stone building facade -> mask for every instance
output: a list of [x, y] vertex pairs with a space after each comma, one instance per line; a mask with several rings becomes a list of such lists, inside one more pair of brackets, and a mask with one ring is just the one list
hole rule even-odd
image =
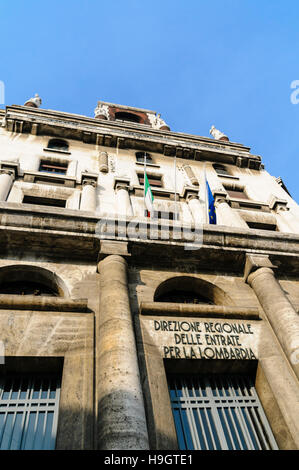
[[[12, 105], [0, 111], [0, 339], [4, 357], [0, 366], [0, 448], [171, 450], [180, 449], [299, 449], [299, 324], [299, 208], [280, 179], [272, 176], [265, 170], [260, 157], [251, 153], [249, 148], [234, 142], [212, 126], [210, 138], [172, 132], [161, 116], [152, 111], [98, 101], [93, 118], [41, 108], [41, 99], [36, 95], [22, 106]], [[144, 164], [154, 198], [154, 214], [146, 218], [144, 199]], [[212, 191], [216, 208], [217, 224], [208, 224], [206, 178]]]

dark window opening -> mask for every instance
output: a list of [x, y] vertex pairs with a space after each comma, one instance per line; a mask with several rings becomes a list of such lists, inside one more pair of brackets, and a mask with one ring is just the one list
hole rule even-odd
[[226, 167], [222, 165], [218, 164], [214, 164], [213, 167], [215, 170], [217, 174], [221, 176], [221, 175], [230, 176], [230, 175]]
[[50, 161], [42, 160], [40, 164], [39, 171], [42, 172], [52, 173], [65, 175], [66, 174], [68, 165], [65, 163], [54, 162]]
[[246, 222], [249, 227], [249, 228], [254, 229], [264, 230], [273, 231], [277, 231], [277, 226], [274, 224], [270, 224], [254, 222]]
[[248, 199], [248, 197], [244, 190], [240, 189], [229, 189], [225, 188], [229, 196], [230, 197], [236, 199]]
[[125, 121], [137, 123], [139, 123], [141, 122], [141, 118], [137, 115], [132, 113], [126, 112], [116, 112], [115, 115], [115, 119]]
[[159, 296], [157, 300], [155, 301], [162, 302], [176, 303], [195, 304], [208, 304], [213, 305], [213, 302], [205, 297], [197, 293], [190, 290], [191, 291], [183, 290], [172, 290], [174, 291], [167, 292]]
[[[136, 152], [136, 161], [142, 163], [144, 163], [146, 159], [146, 161], [146, 163], [152, 163], [152, 158], [149, 153], [145, 152]], [[146, 158], [145, 160], [145, 156]]]
[[[157, 187], [162, 187], [162, 179], [161, 175], [147, 175], [148, 181], [150, 185], [150, 186]], [[138, 174], [139, 184], [143, 186], [144, 184], [144, 174]]]
[[239, 203], [239, 207], [243, 209], [244, 207], [244, 209], [257, 210], [261, 210], [262, 208], [262, 206], [250, 203]]
[[5, 282], [0, 285], [0, 294], [23, 295], [46, 296], [58, 296], [57, 292], [47, 286], [36, 282], [24, 281], [14, 281], [12, 282]]
[[55, 150], [64, 151], [68, 151], [69, 149], [69, 145], [65, 140], [59, 139], [52, 139], [48, 141], [48, 146], [47, 148]]
[[60, 207], [65, 208], [66, 206], [66, 200], [60, 199], [49, 198], [32, 196], [24, 196], [23, 201], [23, 203], [30, 204], [41, 205], [53, 207]]

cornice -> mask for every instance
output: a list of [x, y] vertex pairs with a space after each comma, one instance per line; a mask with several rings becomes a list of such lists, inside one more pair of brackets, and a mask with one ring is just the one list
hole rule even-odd
[[[194, 263], [195, 266], [204, 265], [206, 260], [208, 270], [212, 268], [214, 259], [217, 269], [225, 266], [230, 271], [238, 270], [242, 272], [245, 262], [246, 254], [268, 255], [273, 257], [273, 263], [283, 270], [286, 265], [288, 274], [297, 273], [299, 268], [299, 235], [254, 230], [238, 229], [229, 227], [204, 225], [202, 243], [197, 250], [187, 250], [183, 248], [187, 240], [174, 238], [171, 223], [169, 241], [160, 237], [151, 239], [149, 235], [149, 225], [145, 225], [148, 221], [140, 218], [141, 228], [147, 230], [148, 237], [144, 239], [125, 238], [130, 246], [131, 257], [136, 263], [145, 256], [149, 256], [148, 262], [163, 263]], [[109, 217], [102, 219], [87, 212], [41, 206], [25, 207], [21, 204], [5, 203], [0, 203], [0, 253], [16, 253], [36, 250], [39, 253], [46, 253], [51, 257], [97, 259], [101, 239], [109, 240], [118, 239], [116, 224], [115, 237], [109, 228], [101, 238], [97, 232], [97, 222], [105, 220], [114, 223], [115, 219]], [[123, 220], [120, 224], [123, 238]], [[158, 226], [158, 231], [161, 230], [161, 222]], [[129, 224], [132, 220], [127, 220], [125, 224]]]
[[102, 121], [89, 117], [56, 111], [12, 105], [6, 107], [6, 129], [11, 132], [30, 133], [37, 135], [59, 136], [82, 141], [86, 143], [109, 147], [128, 148], [139, 150], [149, 150], [169, 156], [175, 156], [192, 160], [203, 160], [222, 161], [244, 167], [248, 166], [259, 170], [262, 157], [250, 154], [250, 148], [238, 143], [218, 141], [205, 137], [169, 131], [156, 130], [144, 124], [126, 123], [115, 121]]

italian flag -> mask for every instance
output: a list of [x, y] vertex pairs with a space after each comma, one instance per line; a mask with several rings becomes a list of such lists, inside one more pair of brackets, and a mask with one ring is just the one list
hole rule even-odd
[[146, 172], [144, 174], [144, 185], [145, 183], [144, 192], [144, 196], [146, 209], [146, 213], [147, 217], [150, 217], [150, 215], [153, 211], [153, 202], [154, 200], [151, 189], [150, 184], [149, 184]]

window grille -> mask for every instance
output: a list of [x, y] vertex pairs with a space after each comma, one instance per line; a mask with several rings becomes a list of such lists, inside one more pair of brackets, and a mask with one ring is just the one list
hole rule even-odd
[[56, 376], [37, 376], [25, 375], [7, 375], [0, 378], [0, 450], [51, 450], [55, 449], [58, 415], [58, 409], [60, 393], [60, 378]]
[[273, 450], [278, 448], [260, 402], [254, 386], [254, 382], [250, 377], [231, 375], [220, 376], [216, 374], [212, 376], [169, 376], [168, 381], [172, 408], [177, 435], [179, 448], [185, 450]]
[[43, 160], [40, 163], [39, 171], [41, 172], [54, 173], [64, 175], [66, 174], [68, 166], [67, 163], [62, 163]]
[[[155, 187], [161, 187], [163, 186], [162, 181], [162, 176], [160, 175], [151, 175], [147, 174], [149, 185]], [[142, 187], [144, 184], [144, 174], [138, 174], [138, 177], [139, 183]]]
[[145, 152], [137, 152], [135, 153], [136, 157], [136, 161], [140, 163], [144, 163], [146, 158], [146, 163], [152, 163], [152, 158], [149, 153]]

